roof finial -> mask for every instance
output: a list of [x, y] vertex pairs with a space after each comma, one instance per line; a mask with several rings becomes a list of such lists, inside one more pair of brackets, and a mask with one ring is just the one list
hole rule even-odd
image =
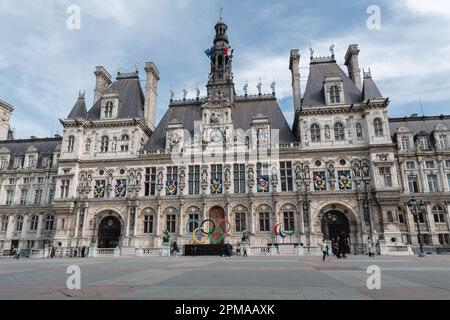
[[275, 95], [276, 91], [275, 92], [276, 84], [275, 79], [271, 84], [270, 88], [272, 89], [272, 95], [276, 96]]
[[79, 99], [85, 99], [85, 90], [82, 91], [81, 89], [79, 92]]
[[329, 51], [330, 49], [331, 56], [334, 60], [335, 57], [335, 55], [334, 48], [335, 46], [333, 42], [332, 41], [332, 46], [331, 44]]
[[222, 20], [223, 14], [223, 7], [221, 7], [219, 11], [219, 19]]
[[258, 93], [261, 97], [261, 91], [262, 85], [261, 78], [259, 78], [259, 81], [257, 86], [258, 92]]
[[140, 66], [139, 62], [136, 62], [135, 67], [136, 74], [138, 71]]
[[246, 82], [243, 88], [243, 90], [246, 97], [248, 93], [248, 83], [246, 79]]
[[172, 87], [172, 83], [170, 86], [170, 92], [169, 90], [170, 96], [170, 101], [174, 101], [173, 100], [175, 93], [175, 92]]
[[310, 60], [312, 61], [314, 58], [314, 51], [312, 47], [311, 42], [310, 43], [310, 49], [309, 47], [310, 55]]
[[186, 100], [186, 97], [188, 92], [185, 86], [182, 92], [183, 92], [183, 100]]

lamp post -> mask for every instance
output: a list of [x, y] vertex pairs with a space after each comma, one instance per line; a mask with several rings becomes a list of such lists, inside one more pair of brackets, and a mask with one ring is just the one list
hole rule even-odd
[[95, 216], [91, 221], [90, 219], [90, 224], [93, 228], [92, 236], [91, 241], [92, 244], [96, 243], [95, 242], [95, 235], [97, 227], [98, 222], [98, 218]]
[[420, 250], [418, 257], [425, 257], [425, 255], [423, 249], [423, 245], [422, 236], [420, 231], [419, 216], [422, 213], [426, 212], [426, 204], [424, 200], [420, 200], [419, 203], [413, 196], [412, 199], [408, 201], [407, 205], [410, 209], [416, 221], [417, 228], [418, 232], [418, 238]]

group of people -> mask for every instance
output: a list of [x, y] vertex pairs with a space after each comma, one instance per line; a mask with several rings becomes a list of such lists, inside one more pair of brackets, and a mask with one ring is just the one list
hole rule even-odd
[[[338, 235], [336, 240], [333, 238], [331, 242], [332, 244], [332, 252], [338, 259], [342, 258], [346, 259], [346, 253], [350, 251], [350, 241], [348, 235], [343, 232]], [[327, 240], [324, 238], [320, 246], [321, 251], [323, 255], [322, 257], [322, 261], [325, 261], [326, 257], [329, 256], [329, 248]], [[375, 257], [375, 248], [370, 238], [367, 239], [368, 253], [369, 257]]]

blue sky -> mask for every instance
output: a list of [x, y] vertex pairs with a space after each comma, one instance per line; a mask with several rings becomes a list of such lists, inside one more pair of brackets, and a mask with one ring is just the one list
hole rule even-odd
[[[33, 2], [22, 0], [0, 0], [0, 36], [2, 40], [0, 51], [0, 98], [15, 106], [12, 123], [16, 137], [49, 136], [54, 124], [53, 134], [62, 130], [58, 120], [67, 116], [76, 100], [79, 90], [86, 90], [87, 104], [91, 105], [95, 80], [93, 73], [96, 65], [103, 65], [114, 77], [118, 71], [133, 71], [138, 62], [141, 80], [145, 80], [144, 63], [153, 60], [160, 72], [158, 107], [158, 120], [167, 108], [170, 86], [180, 98], [184, 87], [189, 91], [188, 97], [194, 97], [197, 85], [205, 95], [209, 63], [203, 51], [211, 45], [214, 33], [213, 27], [218, 18], [220, 6], [224, 8], [223, 16], [229, 27], [229, 36], [234, 52], [234, 72], [237, 92], [241, 93], [245, 81], [249, 82], [249, 93], [255, 93], [258, 80], [262, 79], [263, 91], [269, 93], [272, 80], [277, 81], [277, 96], [287, 119], [292, 124], [293, 110], [290, 85], [289, 52], [293, 47], [301, 50], [302, 91], [305, 87], [308, 71], [310, 42], [316, 55], [328, 55], [330, 45], [334, 43], [338, 63], [343, 65], [345, 52], [349, 44], [358, 43], [360, 47], [360, 64], [362, 68], [369, 68], [383, 95], [391, 99], [389, 116], [400, 116], [421, 113], [419, 102], [420, 95], [425, 114], [450, 114], [450, 5], [448, 1], [432, 0], [364, 1], [324, 1], [276, 1], [173, 0], [169, 1], [127, 0], [42, 0]], [[66, 27], [67, 9], [70, 5], [78, 5], [81, 10], [81, 29], [71, 31]], [[381, 11], [381, 30], [368, 30], [366, 23], [369, 16], [366, 9], [371, 5], [378, 5]]]

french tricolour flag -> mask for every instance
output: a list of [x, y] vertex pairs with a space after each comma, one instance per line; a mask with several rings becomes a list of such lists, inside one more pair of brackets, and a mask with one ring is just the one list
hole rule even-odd
[[234, 51], [230, 48], [225, 48], [224, 47], [223, 52], [225, 56], [231, 56], [233, 52]]

